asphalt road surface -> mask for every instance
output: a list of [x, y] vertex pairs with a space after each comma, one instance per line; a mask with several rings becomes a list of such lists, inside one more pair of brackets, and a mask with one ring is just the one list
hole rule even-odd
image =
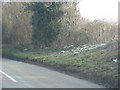
[[59, 72], [55, 71], [42, 67], [30, 64], [25, 63], [3, 58], [2, 61], [2, 68], [0, 68], [0, 74], [2, 74], [2, 88], [104, 88], [104, 87], [91, 82], [76, 78]]

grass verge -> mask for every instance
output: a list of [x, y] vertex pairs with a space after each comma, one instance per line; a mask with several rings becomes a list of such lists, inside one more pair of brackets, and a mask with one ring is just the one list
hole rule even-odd
[[118, 63], [116, 63], [111, 60], [113, 57], [117, 57], [118, 53], [118, 51], [116, 50], [111, 50], [98, 48], [93, 50], [83, 52], [78, 55], [65, 54], [61, 54], [57, 52], [45, 52], [37, 51], [39, 52], [29, 51], [22, 51], [18, 49], [14, 48], [5, 48], [7, 47], [3, 48], [3, 52], [2, 53], [3, 57], [5, 57], [17, 60], [22, 61], [29, 63], [40, 65], [44, 65], [56, 70], [62, 71], [71, 75], [75, 76], [79, 78], [83, 78], [87, 80], [90, 80], [99, 84], [103, 85], [107, 87], [118, 87]]

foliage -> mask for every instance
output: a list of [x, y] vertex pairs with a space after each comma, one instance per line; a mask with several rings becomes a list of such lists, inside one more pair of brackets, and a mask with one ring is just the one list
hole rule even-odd
[[30, 22], [30, 18], [32, 14], [33, 13], [30, 13], [24, 12], [25, 6], [24, 4], [26, 3], [17, 3], [13, 2], [11, 3], [5, 3], [3, 4], [2, 17], [2, 23], [3, 33], [2, 31], [3, 37], [3, 43], [9, 45], [9, 44], [14, 45], [22, 45], [27, 44], [31, 42], [31, 34], [32, 28], [29, 22]]
[[[53, 41], [57, 39], [57, 35], [58, 35], [60, 30], [59, 25], [60, 24], [55, 24], [56, 22], [62, 14], [62, 11], [59, 10], [59, 7], [61, 3], [57, 3], [53, 2], [49, 3], [45, 2], [47, 3], [36, 2], [38, 3], [31, 3], [28, 7], [27, 9], [32, 11], [33, 13], [34, 11], [34, 16], [33, 14], [31, 22], [34, 28], [33, 32], [32, 39], [34, 46], [49, 46]], [[54, 28], [55, 27], [57, 28]]]
[[58, 49], [63, 46], [68, 45], [72, 45], [97, 44], [105, 43], [111, 40], [117, 40], [118, 34], [118, 30], [117, 24], [115, 24], [99, 20], [89, 21], [82, 18], [76, 8], [75, 4], [71, 2], [43, 2], [35, 2], [37, 3], [31, 2], [27, 3], [23, 2], [19, 3], [11, 2], [13, 3], [5, 3], [3, 4], [2, 23], [3, 32], [2, 33], [2, 38], [3, 44], [8, 45], [10, 45], [14, 47], [18, 45], [19, 46], [24, 46], [33, 48], [33, 47], [38, 49], [39, 48], [47, 46], [47, 47], [51, 47], [55, 49]]

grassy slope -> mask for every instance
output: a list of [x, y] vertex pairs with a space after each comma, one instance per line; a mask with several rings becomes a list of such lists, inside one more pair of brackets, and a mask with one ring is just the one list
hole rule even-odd
[[[82, 74], [86, 74], [88, 79], [96, 79], [93, 81], [97, 80], [97, 79], [93, 77], [97, 76], [98, 80], [99, 79], [103, 79], [104, 83], [108, 83], [108, 85], [112, 84], [113, 86], [117, 86], [117, 82], [116, 82], [118, 75], [118, 63], [113, 62], [110, 58], [117, 57], [118, 52], [116, 51], [118, 50], [106, 50], [108, 49], [102, 50], [104, 49], [99, 48], [81, 53], [78, 55], [74, 55], [76, 56], [69, 54], [60, 54], [57, 52], [50, 52], [52, 53], [44, 52], [35, 52], [25, 51], [21, 51], [17, 49], [11, 48], [3, 48], [3, 54], [8, 54], [16, 57], [27, 58], [33, 60], [35, 59], [36, 60], [39, 62], [40, 61], [49, 65], [52, 65], [57, 67], [61, 67], [66, 71], [75, 72], [73, 73], [81, 72]], [[99, 83], [99, 80], [98, 81]]]

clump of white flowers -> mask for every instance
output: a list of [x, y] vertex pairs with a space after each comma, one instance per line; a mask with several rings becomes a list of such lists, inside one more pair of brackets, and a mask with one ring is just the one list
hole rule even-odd
[[81, 46], [69, 45], [64, 46], [60, 52], [61, 53], [66, 53], [74, 55], [77, 55], [82, 52], [93, 49], [104, 46], [105, 45], [107, 44], [102, 43], [104, 44], [94, 45], [83, 45]]

